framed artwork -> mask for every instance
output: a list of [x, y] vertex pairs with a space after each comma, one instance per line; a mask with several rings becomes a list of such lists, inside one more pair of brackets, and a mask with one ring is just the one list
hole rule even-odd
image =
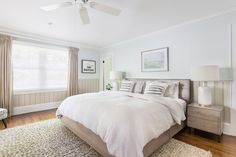
[[96, 61], [92, 60], [82, 60], [82, 62], [81, 66], [82, 64], [81, 69], [82, 73], [84, 73], [95, 74], [96, 72]]
[[168, 71], [169, 69], [169, 48], [167, 47], [163, 48], [151, 50], [143, 51], [141, 53], [141, 71], [144, 72], [153, 72]]

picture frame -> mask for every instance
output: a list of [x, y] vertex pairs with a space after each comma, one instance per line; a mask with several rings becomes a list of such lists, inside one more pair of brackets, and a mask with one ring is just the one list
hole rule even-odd
[[166, 47], [157, 49], [142, 51], [141, 54], [141, 71], [144, 72], [165, 72], [169, 71], [169, 47]]
[[96, 61], [94, 60], [90, 60], [82, 59], [81, 62], [81, 72], [84, 73], [91, 74], [95, 74], [96, 72]]

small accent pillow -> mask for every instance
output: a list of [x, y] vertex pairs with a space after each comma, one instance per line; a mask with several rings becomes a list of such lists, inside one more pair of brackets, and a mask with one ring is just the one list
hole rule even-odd
[[163, 96], [167, 87], [168, 87], [168, 84], [166, 83], [156, 81], [154, 82], [147, 81], [146, 83], [146, 87], [144, 93], [145, 94], [154, 94], [158, 95]]
[[142, 93], [143, 92], [144, 84], [145, 86], [145, 81], [138, 81], [135, 83], [134, 90], [133, 92], [136, 93]]
[[169, 81], [168, 86], [165, 92], [164, 96], [167, 97], [175, 98], [179, 98], [179, 82], [170, 82]]
[[118, 91], [131, 92], [133, 91], [134, 83], [133, 81], [123, 80], [122, 79], [120, 90]]

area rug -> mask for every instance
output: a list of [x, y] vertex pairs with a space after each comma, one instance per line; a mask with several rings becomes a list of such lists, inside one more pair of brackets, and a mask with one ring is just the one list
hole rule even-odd
[[[9, 157], [46, 157], [103, 157], [91, 147], [65, 127], [61, 124], [60, 120], [54, 119], [45, 121], [26, 125], [13, 128], [7, 129], [0, 131], [0, 156]], [[151, 157], [210, 157], [212, 156], [211, 152], [192, 146], [180, 141], [173, 139], [171, 139], [169, 143], [166, 144], [156, 151]]]

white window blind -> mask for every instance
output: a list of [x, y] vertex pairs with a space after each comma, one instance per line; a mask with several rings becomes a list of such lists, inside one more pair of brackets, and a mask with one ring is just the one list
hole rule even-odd
[[13, 87], [14, 91], [40, 90], [55, 89], [66, 89], [67, 85], [68, 67], [68, 50], [55, 47], [50, 47], [33, 44], [29, 43], [13, 42], [12, 50], [13, 72]]

